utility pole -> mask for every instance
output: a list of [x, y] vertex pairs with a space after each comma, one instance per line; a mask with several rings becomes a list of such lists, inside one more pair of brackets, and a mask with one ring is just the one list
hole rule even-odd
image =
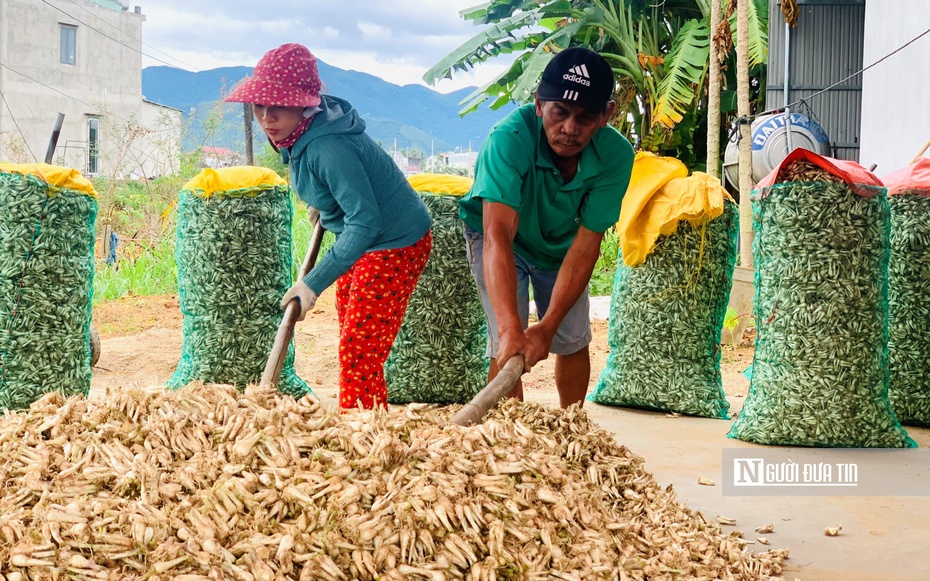
[[53, 160], [55, 151], [56, 150], [64, 120], [64, 114], [59, 112], [57, 116], [44, 160], [46, 164], [51, 164]]
[[251, 106], [249, 103], [243, 103], [243, 111], [245, 135], [246, 157], [246, 165], [254, 165], [253, 140], [253, 116]]
[[720, 0], [711, 0], [710, 27], [711, 34], [708, 84], [708, 118], [706, 147], [707, 145], [706, 171], [709, 175], [720, 178], [719, 166], [720, 162], [720, 118], [721, 70], [717, 46], [715, 39], [717, 29], [721, 20], [721, 7]]
[[739, 257], [741, 267], [753, 268], [752, 245], [753, 236], [752, 223], [752, 207], [750, 198], [752, 187], [752, 164], [750, 106], [749, 93], [748, 7], [750, 0], [737, 0], [737, 38], [736, 42], [737, 58], [737, 97], [740, 139], [739, 144], [739, 217], [740, 239]]

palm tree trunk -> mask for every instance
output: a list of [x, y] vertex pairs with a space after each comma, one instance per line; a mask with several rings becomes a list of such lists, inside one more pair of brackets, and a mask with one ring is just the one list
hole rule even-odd
[[739, 257], [741, 266], [752, 268], [753, 262], [751, 250], [753, 237], [751, 201], [750, 197], [753, 184], [752, 171], [751, 128], [749, 118], [751, 113], [749, 95], [748, 4], [750, 0], [737, 0], [737, 37], [735, 45], [737, 53], [737, 105], [740, 122], [739, 163], [739, 208], [740, 242]]
[[711, 0], [709, 29], [711, 34], [708, 82], [708, 109], [706, 170], [709, 175], [720, 178], [719, 168], [720, 164], [720, 96], [721, 92], [720, 63], [717, 57], [717, 49], [715, 39], [715, 34], [721, 19], [721, 0]]

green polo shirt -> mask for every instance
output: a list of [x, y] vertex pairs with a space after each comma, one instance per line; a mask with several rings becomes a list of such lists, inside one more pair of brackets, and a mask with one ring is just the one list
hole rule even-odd
[[468, 193], [460, 202], [460, 216], [469, 227], [482, 232], [482, 200], [502, 203], [517, 210], [520, 217], [514, 245], [515, 252], [542, 270], [558, 270], [581, 224], [593, 232], [604, 232], [617, 222], [623, 197], [628, 187], [634, 156], [632, 147], [626, 138], [612, 126], [601, 128], [582, 152], [577, 173], [567, 184], [552, 161], [549, 145], [532, 103], [519, 108], [500, 121], [491, 131], [480, 151], [476, 162], [474, 183]]

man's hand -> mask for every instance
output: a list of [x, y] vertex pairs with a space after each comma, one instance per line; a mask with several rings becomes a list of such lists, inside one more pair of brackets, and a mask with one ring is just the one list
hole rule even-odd
[[281, 311], [285, 310], [287, 306], [292, 300], [297, 299], [300, 310], [298, 321], [303, 321], [308, 313], [313, 307], [317, 299], [317, 296], [308, 285], [299, 279], [285, 294], [280, 304]]
[[523, 353], [525, 358], [525, 369], [528, 371], [537, 363], [548, 358], [550, 348], [555, 334], [542, 325], [538, 324], [533, 324], [525, 331], [525, 336], [527, 340], [527, 346]]
[[[519, 327], [515, 327], [509, 330], [499, 331], [499, 345], [498, 352], [495, 358], [498, 362], [498, 366], [502, 366], [513, 356], [519, 354], [525, 355], [528, 343], [527, 338], [523, 331]], [[525, 367], [526, 371], [529, 371], [529, 367]]]

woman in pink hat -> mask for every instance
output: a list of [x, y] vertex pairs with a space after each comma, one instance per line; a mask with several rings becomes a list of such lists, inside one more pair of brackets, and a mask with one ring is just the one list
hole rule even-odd
[[341, 408], [387, 406], [387, 394], [383, 367], [403, 319], [411, 295], [427, 261], [432, 244], [429, 216], [425, 207], [390, 156], [366, 134], [364, 122], [349, 102], [323, 93], [314, 55], [303, 45], [290, 43], [265, 53], [254, 69], [253, 76], [236, 88], [225, 101], [251, 103], [255, 117], [289, 168], [291, 186], [308, 205], [319, 210], [323, 227], [337, 236], [334, 244], [306, 277], [296, 282], [282, 298], [282, 308], [295, 299], [299, 301], [302, 321], [322, 291], [336, 281], [336, 304], [340, 327], [340, 404]]

